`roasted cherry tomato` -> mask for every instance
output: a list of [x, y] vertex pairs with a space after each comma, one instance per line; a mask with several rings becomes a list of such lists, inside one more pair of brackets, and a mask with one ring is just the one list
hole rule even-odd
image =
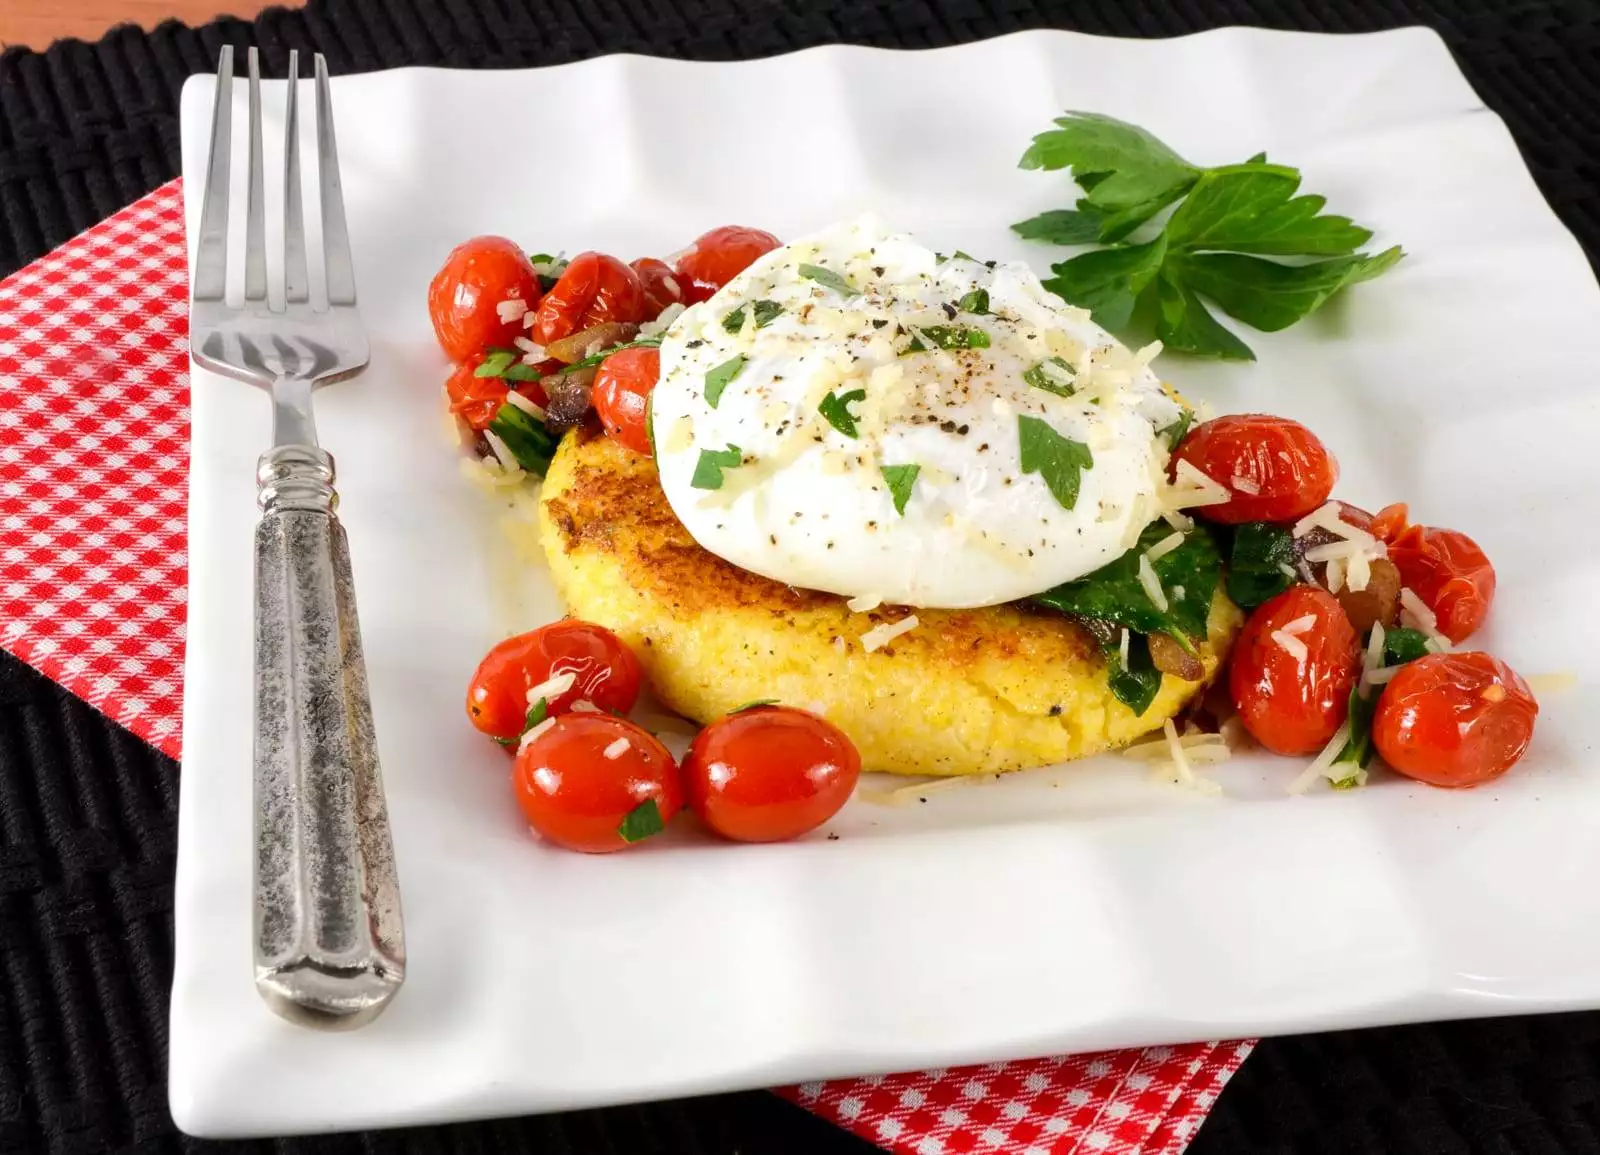
[[1483, 652], [1450, 652], [1425, 656], [1402, 667], [1382, 690], [1373, 724], [1373, 740], [1382, 759], [1401, 774], [1436, 786], [1463, 787], [1476, 785], [1499, 777], [1522, 757], [1533, 735], [1538, 706], [1526, 682], [1506, 664]]
[[1266, 748], [1284, 755], [1307, 755], [1323, 748], [1347, 717], [1349, 696], [1359, 670], [1359, 640], [1338, 601], [1323, 589], [1300, 584], [1260, 605], [1251, 615], [1235, 643], [1229, 673], [1229, 686], [1234, 705], [1246, 729]]
[[522, 734], [530, 704], [528, 692], [560, 674], [573, 674], [574, 680], [570, 688], [546, 697], [546, 712], [550, 715], [565, 714], [581, 699], [601, 710], [627, 712], [637, 700], [642, 679], [641, 667], [629, 647], [604, 627], [574, 619], [564, 619], [502, 641], [481, 661], [469, 684], [466, 699], [467, 714], [475, 728], [492, 737], [510, 741]]
[[650, 318], [656, 317], [672, 304], [685, 303], [682, 285], [670, 266], [657, 258], [641, 258], [632, 262], [630, 266], [639, 277], [645, 296], [646, 312]]
[[605, 322], [635, 323], [650, 319], [643, 286], [637, 273], [615, 257], [591, 251], [580, 254], [571, 261], [556, 283], [545, 295], [537, 311], [533, 328], [533, 339], [542, 346]]
[[1404, 503], [1393, 503], [1382, 508], [1371, 520], [1370, 530], [1379, 541], [1392, 542], [1408, 525], [1408, 506]]
[[651, 455], [651, 447], [646, 422], [648, 396], [660, 377], [660, 358], [658, 349], [651, 347], [635, 347], [613, 354], [600, 364], [593, 386], [593, 403], [606, 432], [613, 438], [638, 454]]
[[482, 355], [474, 355], [453, 371], [446, 384], [450, 411], [465, 420], [475, 432], [480, 432], [492, 422], [508, 391], [507, 381], [497, 377], [479, 377], [475, 375], [476, 366], [483, 360]]
[[709, 231], [697, 239], [687, 252], [677, 259], [675, 268], [681, 279], [685, 302], [696, 303], [707, 299], [764, 254], [778, 247], [781, 243], [775, 236], [762, 230], [739, 226], [724, 226]]
[[1219, 524], [1295, 520], [1326, 503], [1338, 475], [1337, 463], [1310, 429], [1290, 419], [1261, 414], [1227, 415], [1198, 425], [1184, 439], [1174, 454], [1229, 490], [1233, 498], [1227, 503], [1198, 508], [1196, 514]]
[[[669, 751], [650, 733], [630, 721], [602, 714], [578, 713], [555, 718], [519, 751], [513, 770], [513, 788], [525, 818], [540, 836], [563, 847], [593, 854], [622, 850], [660, 830], [683, 805], [683, 788], [679, 771]], [[640, 809], [653, 801], [654, 813]]]
[[1480, 547], [1468, 535], [1452, 530], [1413, 525], [1401, 531], [1388, 542], [1388, 556], [1399, 570], [1403, 585], [1411, 589], [1435, 613], [1438, 631], [1459, 644], [1480, 626], [1490, 610], [1496, 587], [1496, 571]]
[[847, 802], [858, 780], [861, 766], [859, 752], [844, 733], [820, 716], [788, 707], [758, 706], [734, 713], [711, 724], [697, 735], [682, 765], [690, 806], [709, 828], [728, 839], [749, 842], [777, 841], [798, 837], [829, 819]]
[[428, 297], [430, 317], [440, 346], [453, 361], [463, 361], [494, 346], [511, 347], [514, 338], [525, 333], [522, 312], [503, 320], [498, 307], [505, 301], [521, 300], [528, 310], [540, 305], [541, 285], [526, 254], [512, 240], [497, 236], [478, 236], [455, 247], [431, 282]]

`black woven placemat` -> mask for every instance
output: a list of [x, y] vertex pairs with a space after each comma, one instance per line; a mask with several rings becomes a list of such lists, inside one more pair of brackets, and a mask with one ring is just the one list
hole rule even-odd
[[[324, 51], [335, 73], [410, 64], [497, 68], [555, 63], [617, 50], [718, 60], [764, 55], [837, 40], [906, 48], [938, 46], [1037, 26], [1149, 37], [1236, 23], [1349, 33], [1423, 22], [1441, 31], [1482, 97], [1507, 119], [1544, 193], [1594, 258], [1600, 251], [1600, 5], [1589, 1], [1432, 3], [1421, 0], [1205, 0], [1057, 3], [1028, 0], [868, 0], [834, 3], [712, 0], [316, 0], [303, 12], [268, 11], [252, 24], [224, 19], [203, 28], [116, 29], [95, 46], [66, 41], [43, 53], [0, 53], [0, 276], [12, 271], [178, 173], [177, 92], [187, 74], [211, 69], [221, 43], [259, 44], [269, 70], [282, 71], [289, 47]], [[201, 1143], [176, 1135], [166, 1109], [164, 1080], [178, 767], [12, 658], [0, 652], [0, 1152], [127, 1153], [535, 1152], [631, 1155], [685, 1150], [716, 1155], [861, 1155], [872, 1148], [764, 1092], [412, 1131], [231, 1145]], [[1600, 1152], [1600, 1015], [1568, 1015], [1312, 1036], [1264, 1042], [1235, 1078], [1192, 1147], [1193, 1152]]]

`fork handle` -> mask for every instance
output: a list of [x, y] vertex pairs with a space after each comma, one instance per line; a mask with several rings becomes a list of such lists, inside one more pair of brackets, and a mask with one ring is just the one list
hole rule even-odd
[[404, 947], [398, 883], [377, 754], [346, 536], [335, 514], [334, 460], [314, 446], [286, 445], [262, 456], [257, 476], [261, 517], [255, 536], [255, 719], [254, 752], [255, 825], [254, 926], [256, 987], [275, 1011], [294, 1021], [322, 1027], [353, 1027], [369, 1021], [387, 1005], [404, 980]]

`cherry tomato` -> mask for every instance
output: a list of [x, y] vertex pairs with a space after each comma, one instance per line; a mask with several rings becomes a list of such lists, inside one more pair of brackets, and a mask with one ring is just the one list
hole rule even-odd
[[1399, 532], [1388, 544], [1389, 557], [1399, 570], [1403, 585], [1410, 588], [1435, 614], [1438, 630], [1455, 643], [1463, 641], [1480, 626], [1490, 610], [1496, 587], [1496, 571], [1480, 547], [1468, 535], [1452, 530], [1413, 525]]
[[450, 411], [464, 419], [475, 432], [480, 432], [491, 423], [508, 391], [508, 385], [504, 379], [496, 377], [477, 377], [474, 371], [483, 358], [475, 354], [453, 371], [446, 384]]
[[522, 734], [529, 705], [528, 692], [554, 676], [568, 672], [576, 676], [571, 688], [547, 698], [546, 709], [549, 715], [566, 714], [578, 700], [586, 700], [601, 710], [627, 712], [637, 700], [643, 675], [637, 658], [617, 636], [601, 626], [574, 619], [564, 619], [500, 642], [482, 659], [469, 684], [465, 703], [470, 721], [478, 730], [492, 737], [510, 740]]
[[542, 346], [605, 322], [633, 323], [649, 319], [644, 288], [637, 273], [615, 257], [591, 251], [580, 254], [571, 261], [556, 283], [545, 295], [537, 311], [533, 328], [533, 339]]
[[794, 708], [762, 706], [740, 711], [714, 722], [698, 734], [682, 764], [690, 806], [708, 827], [725, 838], [747, 842], [778, 841], [798, 837], [829, 819], [847, 802], [858, 780], [861, 766], [859, 752], [844, 733], [821, 717]]
[[[1260, 605], [1248, 619], [1235, 644], [1229, 672], [1230, 693], [1245, 728], [1266, 748], [1284, 755], [1307, 755], [1323, 748], [1347, 717], [1349, 696], [1359, 670], [1359, 641], [1337, 599], [1320, 588], [1300, 584]], [[1279, 640], [1284, 636], [1304, 647], [1306, 657], [1300, 659], [1297, 646]]]
[[1499, 777], [1522, 757], [1532, 737], [1538, 706], [1526, 682], [1506, 664], [1483, 652], [1451, 652], [1424, 656], [1404, 666], [1383, 689], [1373, 724], [1373, 740], [1380, 755], [1395, 771], [1420, 781], [1442, 787], [1469, 787]]
[[762, 255], [780, 246], [778, 238], [762, 230], [739, 226], [723, 226], [709, 231], [697, 239], [688, 251], [677, 259], [675, 267], [682, 281], [685, 300], [690, 304], [706, 300]]
[[652, 455], [646, 421], [647, 400], [660, 375], [659, 349], [651, 347], [635, 347], [613, 354], [600, 364], [594, 383], [593, 402], [606, 432], [613, 438], [636, 453]]
[[456, 246], [431, 282], [428, 297], [430, 317], [440, 346], [453, 361], [463, 361], [493, 346], [511, 347], [514, 338], [525, 333], [521, 314], [503, 321], [497, 307], [503, 302], [519, 298], [530, 310], [540, 305], [541, 285], [526, 254], [512, 240], [497, 236], [479, 236]]
[[647, 819], [631, 840], [623, 835], [623, 823], [641, 806], [653, 799], [660, 826], [664, 826], [683, 805], [683, 782], [670, 752], [651, 734], [630, 721], [601, 714], [564, 714], [519, 751], [513, 770], [513, 789], [527, 822], [544, 838], [566, 848], [593, 854], [622, 850], [655, 830], [657, 824]]
[[1370, 530], [1380, 541], [1391, 542], [1408, 526], [1408, 506], [1404, 503], [1393, 503], [1382, 508], [1372, 519]]
[[1199, 508], [1195, 513], [1220, 525], [1259, 521], [1290, 521], [1304, 516], [1326, 503], [1338, 475], [1337, 463], [1315, 435], [1303, 425], [1290, 419], [1260, 414], [1223, 416], [1196, 426], [1184, 439], [1174, 454], [1230, 490], [1233, 499], [1227, 503]]
[[632, 262], [631, 267], [640, 279], [644, 291], [647, 314], [653, 319], [672, 304], [685, 303], [683, 287], [670, 266], [657, 258], [641, 258]]

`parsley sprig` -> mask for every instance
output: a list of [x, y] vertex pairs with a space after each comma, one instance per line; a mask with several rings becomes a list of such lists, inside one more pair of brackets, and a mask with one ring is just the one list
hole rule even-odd
[[[1083, 192], [1074, 209], [1050, 211], [1012, 226], [1022, 237], [1066, 245], [1098, 243], [1107, 246], [1056, 264], [1045, 286], [1070, 302], [1090, 309], [1101, 325], [1124, 330], [1136, 319], [1148, 320], [1166, 348], [1205, 357], [1254, 360], [1252, 349], [1215, 318], [1203, 298], [1243, 323], [1270, 333], [1296, 323], [1344, 287], [1380, 275], [1404, 256], [1399, 245], [1374, 254], [1360, 252], [1373, 233], [1342, 216], [1324, 213], [1325, 197], [1298, 194], [1301, 172], [1258, 155], [1243, 163], [1206, 168], [1192, 164], [1142, 128], [1096, 113], [1070, 112], [1055, 121], [1056, 128], [1038, 135], [1020, 162], [1022, 169], [1069, 170]], [[1135, 243], [1133, 234], [1170, 207], [1174, 209], [1159, 233]]]

